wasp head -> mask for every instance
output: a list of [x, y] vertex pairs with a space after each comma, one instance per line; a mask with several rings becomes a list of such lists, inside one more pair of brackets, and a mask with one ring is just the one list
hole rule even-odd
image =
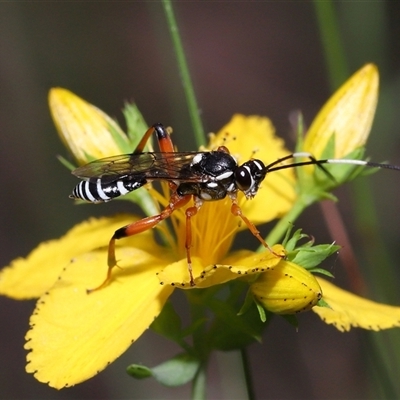
[[237, 168], [235, 172], [235, 180], [237, 188], [243, 192], [247, 198], [253, 198], [257, 194], [259, 187], [260, 183], [264, 180], [267, 171], [265, 166], [263, 162], [257, 159], [253, 159], [246, 162]]

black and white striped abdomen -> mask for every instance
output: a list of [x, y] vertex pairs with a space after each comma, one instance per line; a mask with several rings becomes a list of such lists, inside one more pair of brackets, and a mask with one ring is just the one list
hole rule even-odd
[[126, 194], [141, 187], [148, 182], [144, 179], [140, 181], [136, 180], [119, 180], [112, 182], [104, 182], [99, 178], [95, 180], [82, 181], [74, 188], [70, 197], [75, 199], [79, 199], [90, 202], [96, 203], [109, 201], [115, 198]]

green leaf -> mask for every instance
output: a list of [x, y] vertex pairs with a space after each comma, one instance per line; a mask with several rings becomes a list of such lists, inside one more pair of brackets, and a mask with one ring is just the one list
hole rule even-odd
[[297, 253], [291, 261], [301, 266], [306, 269], [310, 269], [317, 266], [324, 260], [331, 255], [339, 250], [340, 246], [332, 244], [323, 244], [311, 247], [299, 248]]
[[255, 341], [261, 342], [261, 335], [266, 325], [260, 319], [259, 315], [255, 307], [250, 307], [247, 312], [239, 316], [236, 308], [232, 305], [220, 300], [212, 299], [206, 303], [214, 313], [216, 317], [208, 334], [209, 345], [212, 349], [216, 349], [226, 351], [241, 348]]
[[128, 366], [126, 370], [129, 375], [137, 379], [144, 379], [152, 376], [153, 375], [151, 369], [145, 366], [137, 364], [132, 364]]
[[164, 306], [161, 313], [159, 315], [151, 325], [150, 328], [159, 334], [167, 338], [176, 342], [180, 342], [182, 338], [182, 326], [180, 316], [176, 312], [173, 306], [169, 300]]
[[154, 368], [150, 368], [142, 365], [132, 364], [127, 367], [127, 373], [131, 376], [137, 379], [142, 379], [150, 377], [154, 377], [158, 382], [166, 386], [170, 386], [171, 387], [183, 385], [192, 380], [198, 371], [200, 364], [200, 360], [186, 353], [182, 353], [169, 360], [160, 364]]
[[183, 385], [191, 381], [195, 376], [200, 366], [200, 360], [195, 357], [190, 355], [186, 353], [181, 353], [173, 358], [153, 368], [152, 371], [153, 376], [156, 380], [164, 385], [173, 387]]

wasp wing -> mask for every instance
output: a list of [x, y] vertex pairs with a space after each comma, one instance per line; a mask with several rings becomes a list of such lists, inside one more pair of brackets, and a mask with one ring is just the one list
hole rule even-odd
[[193, 158], [200, 152], [175, 152], [171, 153], [159, 152], [145, 152], [143, 153], [118, 155], [96, 160], [74, 170], [72, 174], [83, 180], [92, 180], [100, 178], [105, 182], [111, 182], [126, 178], [133, 180], [137, 178], [149, 180], [168, 180], [192, 182], [197, 182], [202, 181], [202, 177], [193, 173], [190, 168]]

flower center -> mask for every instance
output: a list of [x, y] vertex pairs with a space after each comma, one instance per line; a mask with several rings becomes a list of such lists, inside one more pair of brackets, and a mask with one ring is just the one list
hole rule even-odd
[[[225, 257], [229, 250], [239, 226], [240, 220], [231, 213], [231, 200], [228, 198], [218, 201], [204, 202], [197, 214], [190, 218], [191, 242], [190, 252], [192, 257], [199, 257], [205, 266], [218, 263]], [[176, 209], [169, 219], [169, 224], [161, 224], [157, 226], [162, 234], [174, 251], [178, 260], [186, 257], [187, 227], [186, 209], [193, 206], [193, 202], [191, 200], [188, 205], [181, 209]], [[170, 192], [163, 187], [162, 194], [151, 187], [151, 193], [164, 208], [169, 201], [168, 194]], [[240, 199], [244, 201], [244, 196], [240, 195]], [[167, 226], [172, 226], [172, 232]]]

